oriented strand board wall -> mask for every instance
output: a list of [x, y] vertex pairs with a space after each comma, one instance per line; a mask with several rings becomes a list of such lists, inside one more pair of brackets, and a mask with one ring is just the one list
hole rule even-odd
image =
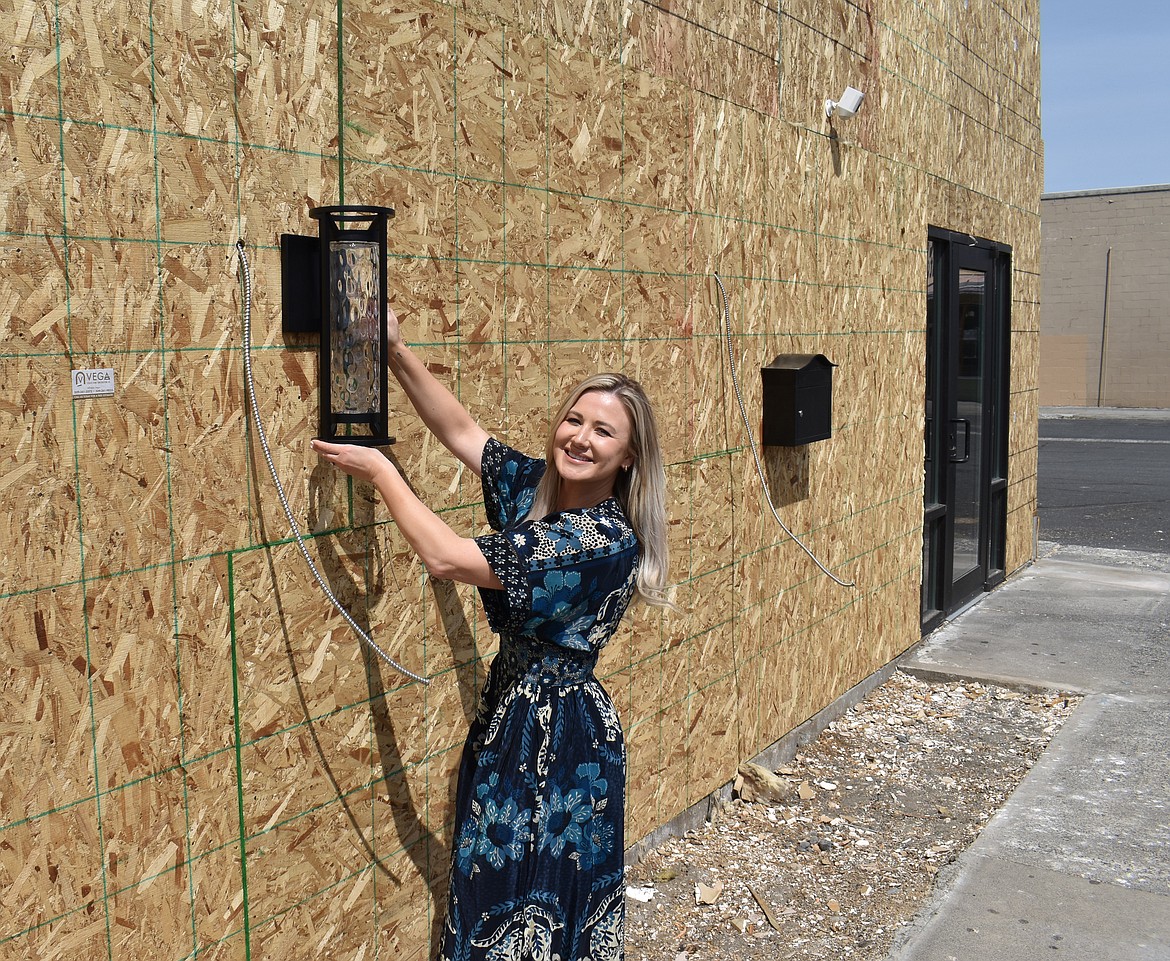
[[[659, 406], [668, 466], [674, 577], [685, 614], [637, 613], [605, 653], [601, 668], [629, 733], [631, 843], [729, 779], [735, 768], [917, 639], [921, 550], [925, 250], [928, 225], [966, 231], [1014, 246], [1009, 569], [1027, 562], [1035, 500], [1039, 234], [1038, 11], [1035, 0], [873, 0], [508, 2], [175, 2], [0, 0], [8, 51], [0, 66], [0, 323], [0, 483], [5, 551], [0, 728], [0, 958], [427, 958], [441, 917], [451, 838], [452, 773], [493, 643], [474, 591], [429, 579], [369, 492], [321, 468], [307, 446], [315, 428], [315, 353], [280, 334], [278, 234], [311, 231], [310, 206], [341, 201], [394, 205], [392, 296], [418, 349], [487, 427], [518, 447], [539, 451], [550, 406], [568, 383], [599, 366], [621, 368], [643, 380]], [[759, 411], [759, 366], [781, 352], [824, 352], [837, 364], [833, 440], [767, 457], [784, 520], [857, 590], [832, 585], [766, 516], [721, 353], [714, 269], [728, 284], [747, 405]], [[405, 681], [366, 656], [319, 594], [290, 539], [244, 409], [237, 236], [254, 260], [257, 391], [280, 474], [331, 587], [397, 658], [435, 678], [429, 688]], [[485, 529], [479, 487], [400, 409], [395, 454], [420, 493], [460, 532]], [[821, 105], [850, 82], [868, 93], [863, 111], [830, 136]], [[113, 368], [114, 397], [72, 400], [71, 369]]]

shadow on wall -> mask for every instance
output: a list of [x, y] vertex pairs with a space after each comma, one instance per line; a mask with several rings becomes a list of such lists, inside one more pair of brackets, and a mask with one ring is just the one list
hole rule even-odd
[[769, 446], [761, 448], [761, 458], [764, 464], [769, 493], [775, 507], [789, 506], [808, 499], [810, 490], [809, 449], [807, 445], [793, 447]]
[[[395, 830], [420, 877], [425, 878], [434, 906], [431, 922], [431, 954], [437, 950], [445, 915], [451, 849], [428, 827], [424, 811], [417, 807], [403, 775], [404, 762], [382, 672], [391, 670], [373, 651], [361, 644], [380, 773], [370, 786], [371, 790], [383, 789], [383, 798], [393, 817]], [[320, 570], [335, 596], [344, 604], [364, 632], [370, 634], [369, 605], [351, 602], [362, 596], [362, 585], [348, 571], [342, 557], [373, 551], [367, 567], [372, 577], [365, 591], [372, 600], [385, 592], [385, 580], [380, 545], [368, 532], [375, 522], [375, 499], [370, 486], [355, 483], [352, 525], [316, 540]], [[367, 861], [398, 888], [404, 883], [378, 854], [374, 842], [348, 799], [353, 787], [346, 788], [334, 772], [329, 751], [321, 739], [305, 693], [270, 550], [266, 552], [273, 591], [273, 603], [278, 615], [291, 675], [319, 767], [325, 775]], [[462, 712], [468, 724], [475, 712], [474, 637], [453, 582], [428, 578], [457, 667], [457, 682]], [[309, 479], [309, 527], [316, 530], [328, 487], [340, 479], [335, 470], [318, 465]], [[445, 788], [453, 804], [456, 785], [454, 779]], [[261, 535], [265, 543], [270, 541], [260, 512]]]

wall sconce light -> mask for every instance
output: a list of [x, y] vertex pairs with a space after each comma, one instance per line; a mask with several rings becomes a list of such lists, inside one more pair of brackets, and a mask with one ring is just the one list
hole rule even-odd
[[836, 101], [829, 99], [825, 101], [825, 115], [829, 118], [836, 116], [844, 118], [855, 116], [863, 101], [865, 96], [863, 92], [851, 86], [847, 86], [840, 99]]
[[319, 333], [319, 372], [320, 440], [380, 447], [395, 443], [388, 433], [388, 345], [386, 331], [387, 303], [387, 224], [396, 212], [391, 208], [363, 206], [327, 206], [310, 209], [310, 216], [319, 221], [319, 237], [281, 234], [282, 318], [284, 333]]

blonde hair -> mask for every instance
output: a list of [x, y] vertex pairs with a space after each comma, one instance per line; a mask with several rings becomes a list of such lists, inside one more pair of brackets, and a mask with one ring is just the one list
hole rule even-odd
[[570, 391], [551, 423], [545, 454], [548, 467], [538, 485], [530, 517], [545, 517], [556, 509], [560, 492], [561, 478], [554, 466], [553, 455], [556, 430], [582, 395], [594, 391], [611, 394], [621, 401], [631, 423], [629, 446], [634, 458], [631, 468], [619, 472], [614, 485], [614, 495], [634, 531], [642, 551], [636, 585], [636, 597], [646, 604], [675, 608], [667, 596], [668, 576], [668, 551], [665, 503], [665, 476], [656, 423], [651, 405], [642, 386], [636, 381], [620, 373], [599, 373], [586, 378]]

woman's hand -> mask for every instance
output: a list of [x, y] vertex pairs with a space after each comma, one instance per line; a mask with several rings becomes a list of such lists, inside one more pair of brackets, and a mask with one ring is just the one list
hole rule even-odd
[[346, 473], [360, 480], [376, 483], [378, 476], [386, 471], [395, 472], [396, 468], [382, 452], [376, 448], [345, 444], [334, 444], [314, 439], [310, 446], [326, 461]]
[[393, 308], [387, 303], [387, 309], [386, 330], [389, 349], [392, 350], [401, 345], [402, 341], [399, 321]]

